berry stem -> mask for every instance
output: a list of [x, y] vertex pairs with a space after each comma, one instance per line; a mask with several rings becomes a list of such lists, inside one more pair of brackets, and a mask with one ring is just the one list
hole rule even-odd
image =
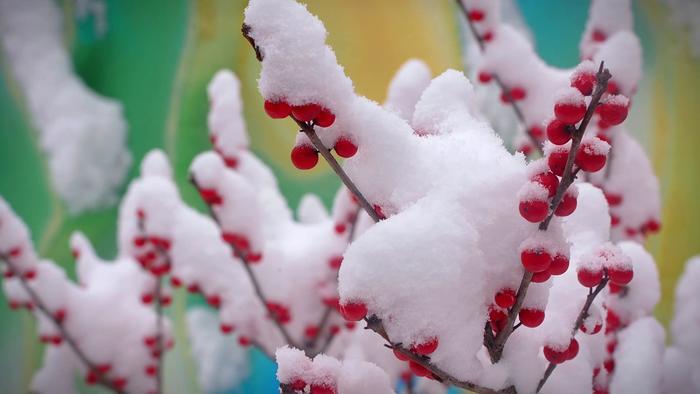
[[[62, 321], [60, 321], [51, 313], [37, 293], [29, 286], [23, 275], [16, 276], [20, 281], [21, 286], [30, 297], [34, 305], [43, 313], [45, 317], [52, 321], [63, 338], [88, 371], [99, 371], [96, 367], [79, 347], [76, 340], [70, 335], [64, 326]], [[119, 394], [123, 394], [124, 391], [116, 387], [100, 373], [98, 373], [98, 383], [103, 386]], [[10, 270], [14, 272], [20, 272], [13, 267], [11, 258], [7, 255], [0, 253], [0, 261], [5, 262]]]
[[[540, 154], [543, 154], [542, 145], [527, 127], [524, 115], [523, 115], [522, 111], [512, 96], [510, 91], [502, 81], [498, 74], [491, 74], [492, 79], [495, 81], [501, 91], [507, 98], [513, 110], [521, 125], [526, 129], [526, 133], [534, 147], [537, 149]], [[485, 51], [485, 42], [483, 37], [479, 35], [472, 21], [469, 17], [469, 13], [465, 6], [461, 0], [456, 0], [456, 1], [464, 16], [470, 30], [477, 43], [479, 48], [482, 53]]]
[[375, 316], [371, 316], [365, 319], [367, 324], [366, 328], [371, 330], [378, 334], [389, 343], [384, 346], [397, 351], [413, 362], [414, 362], [429, 370], [433, 375], [434, 379], [444, 384], [453, 386], [471, 391], [478, 394], [517, 394], [515, 387], [510, 386], [500, 390], [496, 390], [467, 381], [461, 381], [453, 377], [448, 373], [431, 363], [429, 357], [415, 354], [408, 349], [404, 347], [399, 343], [393, 343], [390, 339], [385, 329], [381, 320]]
[[[242, 262], [247, 275], [253, 286], [257, 297], [262, 304], [262, 308], [267, 308], [267, 299], [260, 285], [260, 284], [250, 266], [247, 254], [239, 248], [234, 243], [227, 243], [234, 253]], [[289, 333], [281, 322], [273, 316], [271, 319], [277, 327], [287, 344], [290, 346], [299, 348]], [[209, 214], [220, 229], [221, 227], [220, 222], [216, 214], [210, 205], [205, 202]], [[201, 190], [194, 176], [190, 175], [189, 179], [192, 184], [201, 195]]]
[[350, 178], [320, 139], [316, 133], [313, 127], [310, 123], [300, 121], [294, 118], [295, 121], [304, 133], [308, 136], [312, 143], [343, 183], [357, 198], [361, 206], [374, 221], [376, 222], [380, 221], [380, 217], [366, 198]]
[[[549, 214], [539, 225], [539, 230], [546, 231], [557, 208], [561, 202], [567, 189], [575, 180], [580, 169], [573, 169], [576, 153], [589, 123], [602, 96], [606, 92], [608, 80], [612, 77], [609, 70], [604, 67], [604, 62], [601, 62], [599, 69], [596, 75], [597, 84], [590, 103], [584, 117], [579, 126], [572, 134], [572, 140], [565, 169], [555, 195], [552, 200]], [[514, 306], [510, 309], [506, 326], [500, 331], [496, 337], [492, 347], [486, 346], [492, 362], [496, 363], [500, 360], [506, 342], [513, 331], [514, 324], [515, 320], [519, 313], [531, 282], [533, 274], [526, 270], [523, 275], [517, 294]]]
[[[594, 300], [597, 296], [605, 287], [609, 281], [609, 277], [606, 275], [602, 281], [598, 285], [595, 289], [589, 288], [589, 293], [583, 306], [575, 322], [572, 332], [572, 337], [574, 337], [588, 315], [588, 312]], [[536, 391], [538, 394], [558, 364], [550, 363], [547, 368], [543, 377], [539, 383]]]

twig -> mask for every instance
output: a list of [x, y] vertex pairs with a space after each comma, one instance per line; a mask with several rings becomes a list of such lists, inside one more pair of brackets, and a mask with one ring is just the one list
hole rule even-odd
[[[590, 103], [582, 121], [578, 128], [574, 130], [572, 137], [572, 141], [566, 164], [565, 169], [555, 195], [550, 206], [550, 211], [547, 217], [539, 224], [539, 230], [546, 231], [556, 210], [563, 198], [568, 188], [575, 180], [580, 169], [573, 169], [576, 154], [587, 127], [602, 96], [607, 91], [607, 83], [611, 76], [608, 70], [604, 68], [604, 64], [602, 61], [596, 76], [597, 84]], [[507, 324], [497, 335], [492, 348], [487, 347], [492, 362], [499, 362], [506, 342], [513, 330], [513, 326], [516, 318], [521, 308], [531, 282], [533, 274], [526, 270], [523, 275], [517, 294], [515, 304], [509, 311]]]
[[45, 305], [39, 296], [29, 285], [26, 280], [20, 272], [14, 268], [11, 262], [11, 258], [4, 254], [0, 254], [0, 260], [4, 261], [12, 272], [16, 273], [22, 287], [32, 300], [32, 304], [36, 306], [48, 319], [52, 321], [65, 341], [84, 365], [88, 371], [92, 372], [97, 374], [99, 384], [115, 392], [121, 394], [125, 392], [120, 389], [116, 388], [96, 367], [88, 358], [78, 345], [76, 340], [68, 333], [62, 322], [57, 319]]
[[[606, 275], [602, 281], [598, 285], [595, 289], [589, 288], [589, 293], [583, 306], [575, 322], [572, 332], [572, 337], [574, 337], [588, 315], [588, 312], [594, 300], [597, 296], [605, 287], [609, 281], [609, 277]], [[538, 394], [558, 364], [550, 363], [547, 368], [543, 377], [539, 383], [536, 391]]]
[[[491, 76], [498, 86], [501, 91], [506, 97], [520, 123], [525, 129], [526, 133], [534, 147], [542, 154], [543, 152], [541, 144], [537, 139], [530, 131], [527, 127], [526, 121], [522, 111], [512, 96], [510, 91], [502, 80], [498, 74], [493, 74], [492, 72]], [[465, 6], [461, 0], [456, 0], [456, 1], [464, 16], [471, 32], [476, 41], [479, 48], [482, 53], [485, 51], [485, 42], [482, 36], [477, 31], [472, 21], [469, 17], [469, 13]]]
[[330, 152], [317, 135], [313, 127], [310, 123], [302, 122], [294, 118], [295, 121], [301, 129], [309, 138], [314, 146], [334, 171], [343, 183], [357, 198], [360, 205], [375, 222], [381, 221], [381, 219], [373, 207], [357, 187]]
[[385, 329], [381, 320], [375, 316], [366, 317], [367, 328], [378, 334], [388, 342], [386, 346], [397, 351], [412, 361], [420, 365], [430, 371], [435, 379], [440, 382], [445, 384], [473, 391], [474, 393], [485, 394], [516, 394], [516, 389], [512, 386], [499, 390], [496, 390], [478, 385], [468, 381], [462, 381], [455, 378], [430, 362], [430, 358], [418, 355], [405, 348], [399, 343], [395, 343], [391, 341]]
[[[261, 286], [250, 266], [247, 254], [236, 245], [232, 243], [227, 243], [237, 257], [241, 259], [246, 273], [254, 288], [257, 297], [262, 304], [263, 307], [267, 309], [267, 299], [265, 296]], [[299, 347], [281, 322], [274, 316], [272, 316], [272, 320], [282, 335], [287, 344], [294, 347]], [[206, 206], [211, 217], [221, 230], [221, 224], [216, 214], [210, 205], [205, 203]], [[199, 191], [201, 190], [194, 176], [192, 174], [189, 179], [193, 186]]]

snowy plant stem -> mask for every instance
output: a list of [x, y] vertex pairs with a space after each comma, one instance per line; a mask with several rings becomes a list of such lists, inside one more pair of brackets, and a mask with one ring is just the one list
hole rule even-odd
[[[231, 243], [227, 243], [234, 253], [242, 262], [243, 267], [254, 288], [257, 297], [262, 304], [263, 308], [267, 309], [267, 299], [258, 280], [251, 267], [246, 253], [235, 245]], [[287, 344], [292, 347], [299, 347], [292, 338], [288, 331], [276, 316], [271, 316], [271, 319], [277, 327]], [[205, 203], [209, 214], [216, 224], [221, 230], [221, 224], [215, 212], [209, 204]], [[197, 190], [198, 192], [202, 192], [194, 176], [190, 175], [190, 181]]]
[[77, 357], [84, 365], [87, 370], [97, 374], [99, 384], [117, 393], [121, 394], [125, 392], [117, 388], [99, 372], [95, 365], [89, 360], [85, 353], [81, 350], [76, 341], [68, 332], [64, 326], [62, 321], [59, 321], [47, 307], [39, 296], [29, 285], [24, 277], [13, 267], [10, 257], [0, 253], [0, 260], [6, 263], [9, 270], [14, 273], [20, 282], [21, 286], [30, 297], [33, 305], [37, 307], [45, 317], [52, 321], [65, 341]]
[[[583, 306], [575, 322], [572, 332], [572, 337], [574, 337], [588, 315], [588, 312], [593, 302], [597, 296], [605, 287], [609, 281], [609, 277], [606, 276], [598, 285], [595, 289], [589, 293]], [[536, 391], [538, 394], [553, 372], [557, 365], [558, 364], [550, 363], [547, 368], [542, 379], [541, 378]]]
[[438, 367], [432, 364], [429, 357], [418, 355], [403, 347], [401, 343], [395, 343], [391, 341], [385, 329], [381, 320], [375, 316], [366, 317], [367, 328], [378, 334], [387, 341], [387, 347], [397, 351], [413, 362], [420, 365], [430, 371], [435, 379], [440, 382], [448, 385], [468, 390], [478, 394], [515, 394], [517, 393], [514, 387], [510, 386], [500, 390], [496, 390], [467, 381], [462, 381], [452, 376]]
[[[582, 120], [578, 128], [576, 128], [572, 134], [572, 141], [565, 168], [560, 182], [555, 195], [550, 206], [550, 211], [548, 215], [539, 225], [539, 230], [546, 232], [556, 210], [563, 198], [568, 188], [574, 181], [579, 170], [578, 168], [574, 169], [574, 163], [576, 154], [587, 127], [602, 96], [607, 91], [607, 84], [611, 76], [608, 70], [604, 68], [604, 64], [602, 61], [596, 76], [597, 84], [590, 103]], [[533, 274], [525, 270], [517, 293], [515, 305], [510, 309], [506, 326], [499, 332], [494, 341], [492, 347], [487, 346], [491, 360], [495, 363], [500, 360], [506, 342], [513, 331], [515, 320], [519, 313], [531, 282]]]
[[[541, 144], [533, 134], [527, 128], [526, 121], [521, 109], [513, 98], [510, 91], [502, 80], [498, 74], [491, 74], [492, 79], [496, 82], [500, 90], [506, 97], [521, 125], [526, 128], [526, 133], [534, 147], [536, 148], [541, 155], [543, 153]], [[456, 1], [462, 12], [466, 20], [468, 26], [482, 54], [485, 50], [485, 42], [482, 36], [477, 31], [472, 21], [469, 17], [469, 13], [462, 1], [463, 0], [456, 0]]]
[[346, 187], [355, 195], [358, 200], [360, 205], [375, 222], [381, 221], [381, 219], [373, 207], [355, 184], [343, 169], [327, 147], [323, 143], [318, 136], [311, 124], [294, 119], [301, 129], [309, 138], [316, 149], [330, 166]]
[[[362, 207], [375, 222], [382, 220], [372, 206], [343, 169], [317, 135], [311, 123], [303, 122], [298, 120], [291, 116], [302, 130], [309, 138], [316, 149], [337, 175], [345, 186], [356, 196]], [[248, 41], [255, 52], [257, 61], [263, 61], [263, 56], [255, 41], [250, 35], [251, 27], [243, 23], [241, 31], [244, 37]]]

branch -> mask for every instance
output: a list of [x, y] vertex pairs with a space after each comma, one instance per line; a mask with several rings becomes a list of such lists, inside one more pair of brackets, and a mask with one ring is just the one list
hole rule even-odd
[[357, 198], [360, 205], [375, 222], [381, 221], [381, 219], [373, 207], [357, 187], [330, 152], [317, 135], [311, 123], [302, 122], [291, 116], [302, 130], [309, 138], [314, 146], [334, 171], [343, 183]]
[[385, 339], [388, 343], [386, 346], [397, 351], [412, 361], [420, 365], [428, 370], [433, 374], [433, 378], [442, 383], [471, 391], [480, 394], [516, 394], [516, 389], [512, 386], [499, 390], [496, 390], [478, 385], [468, 381], [462, 381], [457, 379], [433, 364], [431, 362], [429, 357], [421, 356], [414, 353], [404, 347], [399, 343], [393, 343], [390, 339], [385, 329], [381, 320], [374, 315], [365, 319], [367, 323], [367, 328], [375, 332]]
[[[88, 358], [78, 345], [76, 340], [70, 335], [64, 326], [62, 321], [59, 321], [49, 310], [38, 295], [29, 285], [23, 275], [15, 275], [20, 281], [21, 286], [29, 295], [34, 305], [50, 320], [54, 323], [62, 337], [73, 351], [78, 358], [84, 365], [87, 370], [96, 374], [98, 378], [98, 383], [103, 386], [119, 394], [124, 394], [124, 392], [113, 385], [98, 369]], [[10, 256], [0, 253], [0, 260], [4, 261], [10, 271], [19, 273], [19, 270], [14, 269]]]
[[[237, 257], [241, 259], [243, 263], [243, 267], [246, 271], [247, 275], [253, 286], [257, 297], [267, 311], [267, 300], [257, 278], [252, 270], [246, 253], [235, 245], [231, 243], [227, 243]], [[283, 324], [273, 315], [272, 319], [288, 345], [299, 348]], [[209, 204], [205, 203], [207, 207], [209, 214], [216, 224], [221, 230], [221, 224], [215, 212]], [[190, 175], [189, 180], [199, 193], [202, 192], [194, 176]]]
[[[543, 154], [542, 145], [527, 127], [525, 118], [520, 108], [512, 96], [510, 91], [502, 80], [498, 74], [490, 74], [496, 83], [501, 91], [506, 97], [520, 123], [525, 129], [526, 133], [534, 147], [537, 149], [540, 154]], [[468, 26], [472, 34], [476, 41], [479, 48], [482, 53], [485, 51], [485, 41], [481, 35], [477, 31], [472, 21], [469, 17], [469, 13], [465, 6], [461, 0], [455, 0], [461, 10], [466, 20]]]
[[[575, 322], [572, 332], [572, 337], [574, 337], [588, 315], [588, 312], [594, 300], [597, 296], [605, 287], [609, 281], [609, 277], [606, 275], [604, 279], [597, 286], [594, 291], [590, 292]], [[558, 364], [550, 363], [547, 368], [543, 377], [539, 383], [536, 392], [539, 393]]]
[[[596, 74], [597, 84], [590, 103], [583, 119], [579, 127], [575, 129], [572, 135], [572, 141], [565, 168], [563, 175], [551, 204], [549, 213], [545, 220], [540, 223], [539, 230], [546, 231], [556, 210], [564, 196], [567, 189], [575, 180], [580, 169], [574, 169], [575, 157], [584, 134], [589, 123], [602, 96], [607, 91], [607, 83], [611, 76], [608, 69], [604, 68], [604, 64], [602, 61]], [[498, 333], [492, 347], [487, 347], [491, 360], [495, 363], [500, 360], [505, 344], [512, 332], [515, 320], [521, 308], [533, 275], [532, 273], [526, 270], [523, 275], [517, 294], [514, 306], [510, 309], [506, 326]]]

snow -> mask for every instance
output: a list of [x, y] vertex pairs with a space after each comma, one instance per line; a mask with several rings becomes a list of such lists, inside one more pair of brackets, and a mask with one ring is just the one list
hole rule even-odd
[[662, 369], [660, 368], [663, 359], [665, 335], [664, 330], [660, 323], [650, 316], [635, 321], [618, 336], [618, 343], [615, 353], [615, 370], [610, 383], [610, 392], [615, 393], [647, 393], [652, 394], [661, 392]]
[[394, 76], [388, 87], [387, 98], [383, 106], [388, 110], [395, 113], [403, 119], [409, 121], [413, 118], [413, 114], [415, 107], [423, 92], [428, 86], [431, 80], [431, 73], [429, 68], [422, 60], [416, 59], [410, 59], [401, 66]]
[[127, 126], [120, 103], [102, 96], [91, 90], [80, 80], [73, 69], [68, 52], [63, 43], [62, 13], [55, 3], [49, 0], [3, 0], [0, 4], [0, 47], [4, 52], [4, 57], [24, 99], [32, 124], [38, 131], [40, 148], [46, 155], [51, 182], [58, 195], [65, 201], [71, 213], [102, 208], [113, 204], [131, 163], [131, 156], [126, 145]]
[[[700, 280], [700, 256], [695, 256], [687, 261], [685, 270], [677, 285], [675, 295], [675, 314], [671, 324], [671, 335], [676, 355], [674, 364], [680, 364], [689, 371], [685, 380], [690, 380], [696, 391], [700, 389], [700, 336], [695, 328], [700, 320], [700, 298], [697, 292], [697, 287]], [[676, 386], [675, 380], [668, 383]], [[667, 392], [674, 392], [669, 388]]]

